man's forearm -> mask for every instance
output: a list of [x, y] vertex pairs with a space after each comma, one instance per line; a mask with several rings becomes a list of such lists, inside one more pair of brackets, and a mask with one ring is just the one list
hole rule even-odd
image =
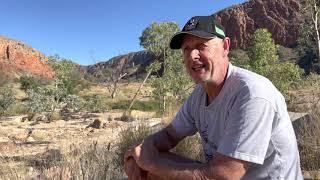
[[149, 172], [158, 176], [164, 179], [169, 179], [180, 180], [191, 179], [189, 180], [195, 179], [200, 180], [205, 179], [209, 179], [206, 172], [207, 170], [206, 164], [203, 164], [195, 162], [187, 162], [189, 163], [183, 162], [178, 162], [171, 159], [160, 157], [155, 164], [154, 164], [150, 167]]
[[161, 152], [163, 152], [168, 151], [176, 146], [176, 145], [182, 138], [175, 138], [173, 137], [177, 137], [177, 135], [171, 135], [176, 132], [175, 131], [171, 125], [170, 125], [160, 131], [148, 137], [147, 137], [150, 142], [152, 142], [155, 147]]
[[204, 176], [206, 168], [205, 164], [197, 163], [196, 161], [189, 159], [170, 153], [160, 153], [162, 152], [166, 152], [175, 147], [175, 146], [183, 137], [175, 138], [172, 137], [178, 137], [177, 133], [173, 135], [171, 134], [176, 133], [172, 126], [169, 126], [164, 129], [150, 136], [145, 139], [145, 143], [151, 143], [155, 148], [159, 150], [160, 154], [156, 161], [154, 161], [154, 164], [150, 166], [149, 172], [165, 179], [209, 179]]

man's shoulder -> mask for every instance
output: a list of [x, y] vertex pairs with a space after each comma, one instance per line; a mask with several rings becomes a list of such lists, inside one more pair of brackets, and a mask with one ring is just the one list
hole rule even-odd
[[232, 74], [230, 74], [230, 79], [229, 86], [231, 86], [233, 91], [239, 91], [236, 93], [246, 93], [250, 98], [255, 97], [268, 98], [279, 94], [279, 92], [269, 79], [266, 78], [258, 74], [248, 70], [240, 68], [240, 67], [233, 66]]
[[245, 69], [235, 66], [233, 66], [233, 71], [231, 75], [230, 74], [231, 78], [235, 79], [239, 81], [244, 85], [248, 85], [255, 84], [253, 85], [268, 84], [272, 84], [269, 79], [256, 73], [249, 70]]

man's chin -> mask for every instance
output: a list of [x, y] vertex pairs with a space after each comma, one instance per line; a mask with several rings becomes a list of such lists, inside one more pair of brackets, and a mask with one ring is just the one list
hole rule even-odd
[[197, 79], [193, 81], [197, 84], [204, 85], [206, 85], [207, 84], [207, 80], [203, 79]]

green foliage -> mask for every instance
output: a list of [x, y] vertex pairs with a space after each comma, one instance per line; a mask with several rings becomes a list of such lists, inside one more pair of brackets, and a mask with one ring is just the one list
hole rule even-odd
[[281, 91], [285, 93], [289, 88], [291, 84], [300, 78], [301, 72], [299, 68], [294, 64], [290, 62], [282, 62], [284, 63], [279, 62], [278, 55], [277, 56], [278, 46], [274, 42], [272, 38], [270, 33], [265, 29], [258, 29], [254, 34], [254, 42], [253, 46], [249, 50], [249, 55], [250, 59], [248, 68], [253, 71], [266, 77], [271, 80], [276, 87]]
[[52, 85], [43, 86], [39, 86], [35, 89], [31, 89], [27, 90], [28, 99], [27, 104], [27, 111], [30, 113], [45, 113], [45, 114], [50, 122], [51, 121], [53, 117], [54, 113], [57, 108], [61, 108], [65, 106], [69, 109], [74, 110], [72, 111], [77, 112], [79, 111], [83, 108], [84, 104], [82, 99], [76, 95], [73, 95], [69, 94], [62, 81], [58, 79], [56, 79]]
[[301, 76], [302, 73], [298, 66], [292, 63], [288, 62], [283, 62], [285, 63], [280, 63], [272, 65], [269, 71], [266, 75], [266, 77], [270, 79], [277, 88], [284, 93], [287, 92], [293, 83], [297, 81]]
[[84, 75], [80, 71], [75, 63], [70, 60], [65, 59], [61, 58], [57, 55], [53, 56], [48, 57], [48, 62], [51, 67], [55, 70], [57, 78], [58, 79], [63, 83], [65, 88], [66, 88], [68, 94], [76, 94], [80, 91], [89, 86], [89, 83], [84, 79]]
[[258, 29], [254, 34], [253, 46], [249, 49], [249, 56], [250, 60], [249, 63], [252, 68], [258, 73], [264, 75], [265, 71], [271, 67], [268, 67], [278, 61], [277, 49], [278, 49], [277, 45], [274, 42], [270, 33], [265, 29]]
[[34, 78], [35, 77], [29, 76], [22, 76], [19, 78], [19, 82], [21, 85], [21, 89], [25, 91], [29, 90], [30, 89], [36, 90], [40, 85], [39, 81]]
[[6, 112], [6, 114], [11, 115], [21, 115], [26, 114], [28, 113], [26, 105], [24, 102], [15, 101], [15, 103], [14, 103], [10, 106], [9, 107]]
[[[155, 101], [142, 101], [136, 100], [134, 104], [131, 109], [133, 110], [148, 111], [159, 111], [159, 102]], [[130, 101], [128, 100], [122, 100], [124, 101], [119, 101], [114, 103], [111, 105], [111, 109], [119, 109], [126, 110], [128, 107], [130, 103]]]
[[154, 22], [142, 32], [142, 36], [138, 39], [140, 39], [140, 45], [146, 49], [153, 53], [157, 56], [161, 56], [166, 54], [167, 51], [169, 51], [169, 45], [171, 38], [173, 34], [179, 31], [179, 27], [177, 23], [171, 22], [156, 23]]
[[53, 113], [53, 112], [64, 99], [67, 95], [66, 93], [66, 89], [59, 87], [60, 82], [56, 81], [54, 85], [55, 86], [39, 86], [36, 90], [30, 89], [27, 91], [28, 99], [27, 105], [28, 109], [28, 112], [33, 113], [43, 113], [41, 112]]
[[73, 110], [74, 112], [78, 112], [84, 108], [85, 103], [83, 99], [76, 95], [69, 95], [65, 98], [64, 103], [66, 103], [66, 108]]
[[279, 61], [282, 62], [287, 62], [287, 61], [289, 62], [296, 63], [299, 59], [298, 51], [296, 49], [292, 48], [285, 47], [280, 45], [278, 45], [278, 49], [277, 53], [279, 57]]
[[153, 93], [153, 97], [161, 103], [163, 114], [166, 108], [166, 103], [168, 99], [173, 98], [177, 100], [182, 100], [185, 96], [185, 91], [191, 83], [190, 77], [186, 74], [184, 66], [182, 62], [182, 55], [180, 51], [171, 50], [169, 47], [169, 43], [172, 36], [179, 30], [179, 26], [175, 23], [171, 22], [165, 22], [163, 23], [154, 23], [152, 24], [144, 30], [140, 39], [140, 44], [146, 49], [150, 51], [155, 54], [158, 60], [149, 66], [147, 71], [151, 71], [156, 73], [155, 75], [151, 76], [149, 80], [152, 87], [154, 88]]
[[87, 111], [92, 112], [104, 112], [106, 109], [106, 107], [103, 101], [104, 97], [100, 95], [93, 95], [95, 96], [86, 97], [85, 100], [84, 107]]
[[312, 74], [302, 76], [300, 80], [294, 83], [294, 90], [304, 89], [308, 89], [319, 88], [320, 86], [320, 75], [314, 73], [310, 73]]
[[0, 90], [0, 115], [2, 115], [6, 113], [6, 112], [13, 103], [14, 105], [15, 101], [14, 92], [13, 92], [11, 87], [7, 86], [3, 87], [1, 87]]
[[241, 49], [235, 49], [237, 50], [233, 50], [229, 52], [229, 59], [231, 63], [237, 66], [242, 68], [249, 69], [250, 66], [249, 65], [250, 59], [247, 52]]
[[[298, 41], [298, 45], [296, 49], [299, 53], [299, 58], [300, 58], [298, 62], [299, 66], [302, 67], [307, 75], [314, 71], [316, 72], [317, 71], [315, 66], [320, 66], [319, 63], [320, 63], [319, 58], [319, 43], [317, 39], [319, 38], [318, 35], [320, 27], [319, 14], [320, 9], [319, 8], [319, 1], [315, 0], [306, 0], [301, 2], [301, 5], [300, 12], [303, 16], [304, 17], [304, 21], [300, 24], [299, 31]], [[318, 19], [319, 20], [315, 21], [315, 17], [318, 13]], [[318, 33], [317, 31], [318, 28]]]

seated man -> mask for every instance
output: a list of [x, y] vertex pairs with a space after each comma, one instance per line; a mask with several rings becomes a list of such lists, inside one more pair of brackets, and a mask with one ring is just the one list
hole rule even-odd
[[[147, 177], [154, 177], [162, 179], [245, 179], [283, 179], [288, 180], [303, 179], [299, 161], [299, 154], [295, 134], [287, 110], [284, 97], [280, 93], [268, 79], [252, 72], [232, 65], [228, 59], [230, 40], [225, 34], [221, 25], [217, 24], [212, 16], [197, 16], [190, 19], [181, 31], [172, 37], [170, 45], [171, 49], [181, 49], [183, 53], [183, 59], [187, 72], [198, 85], [169, 125], [164, 129], [148, 137], [140, 144], [129, 149], [125, 155], [125, 171], [130, 179], [143, 179]], [[187, 136], [194, 135], [196, 131], [200, 133], [206, 160], [203, 164], [168, 152], [180, 141]]]

